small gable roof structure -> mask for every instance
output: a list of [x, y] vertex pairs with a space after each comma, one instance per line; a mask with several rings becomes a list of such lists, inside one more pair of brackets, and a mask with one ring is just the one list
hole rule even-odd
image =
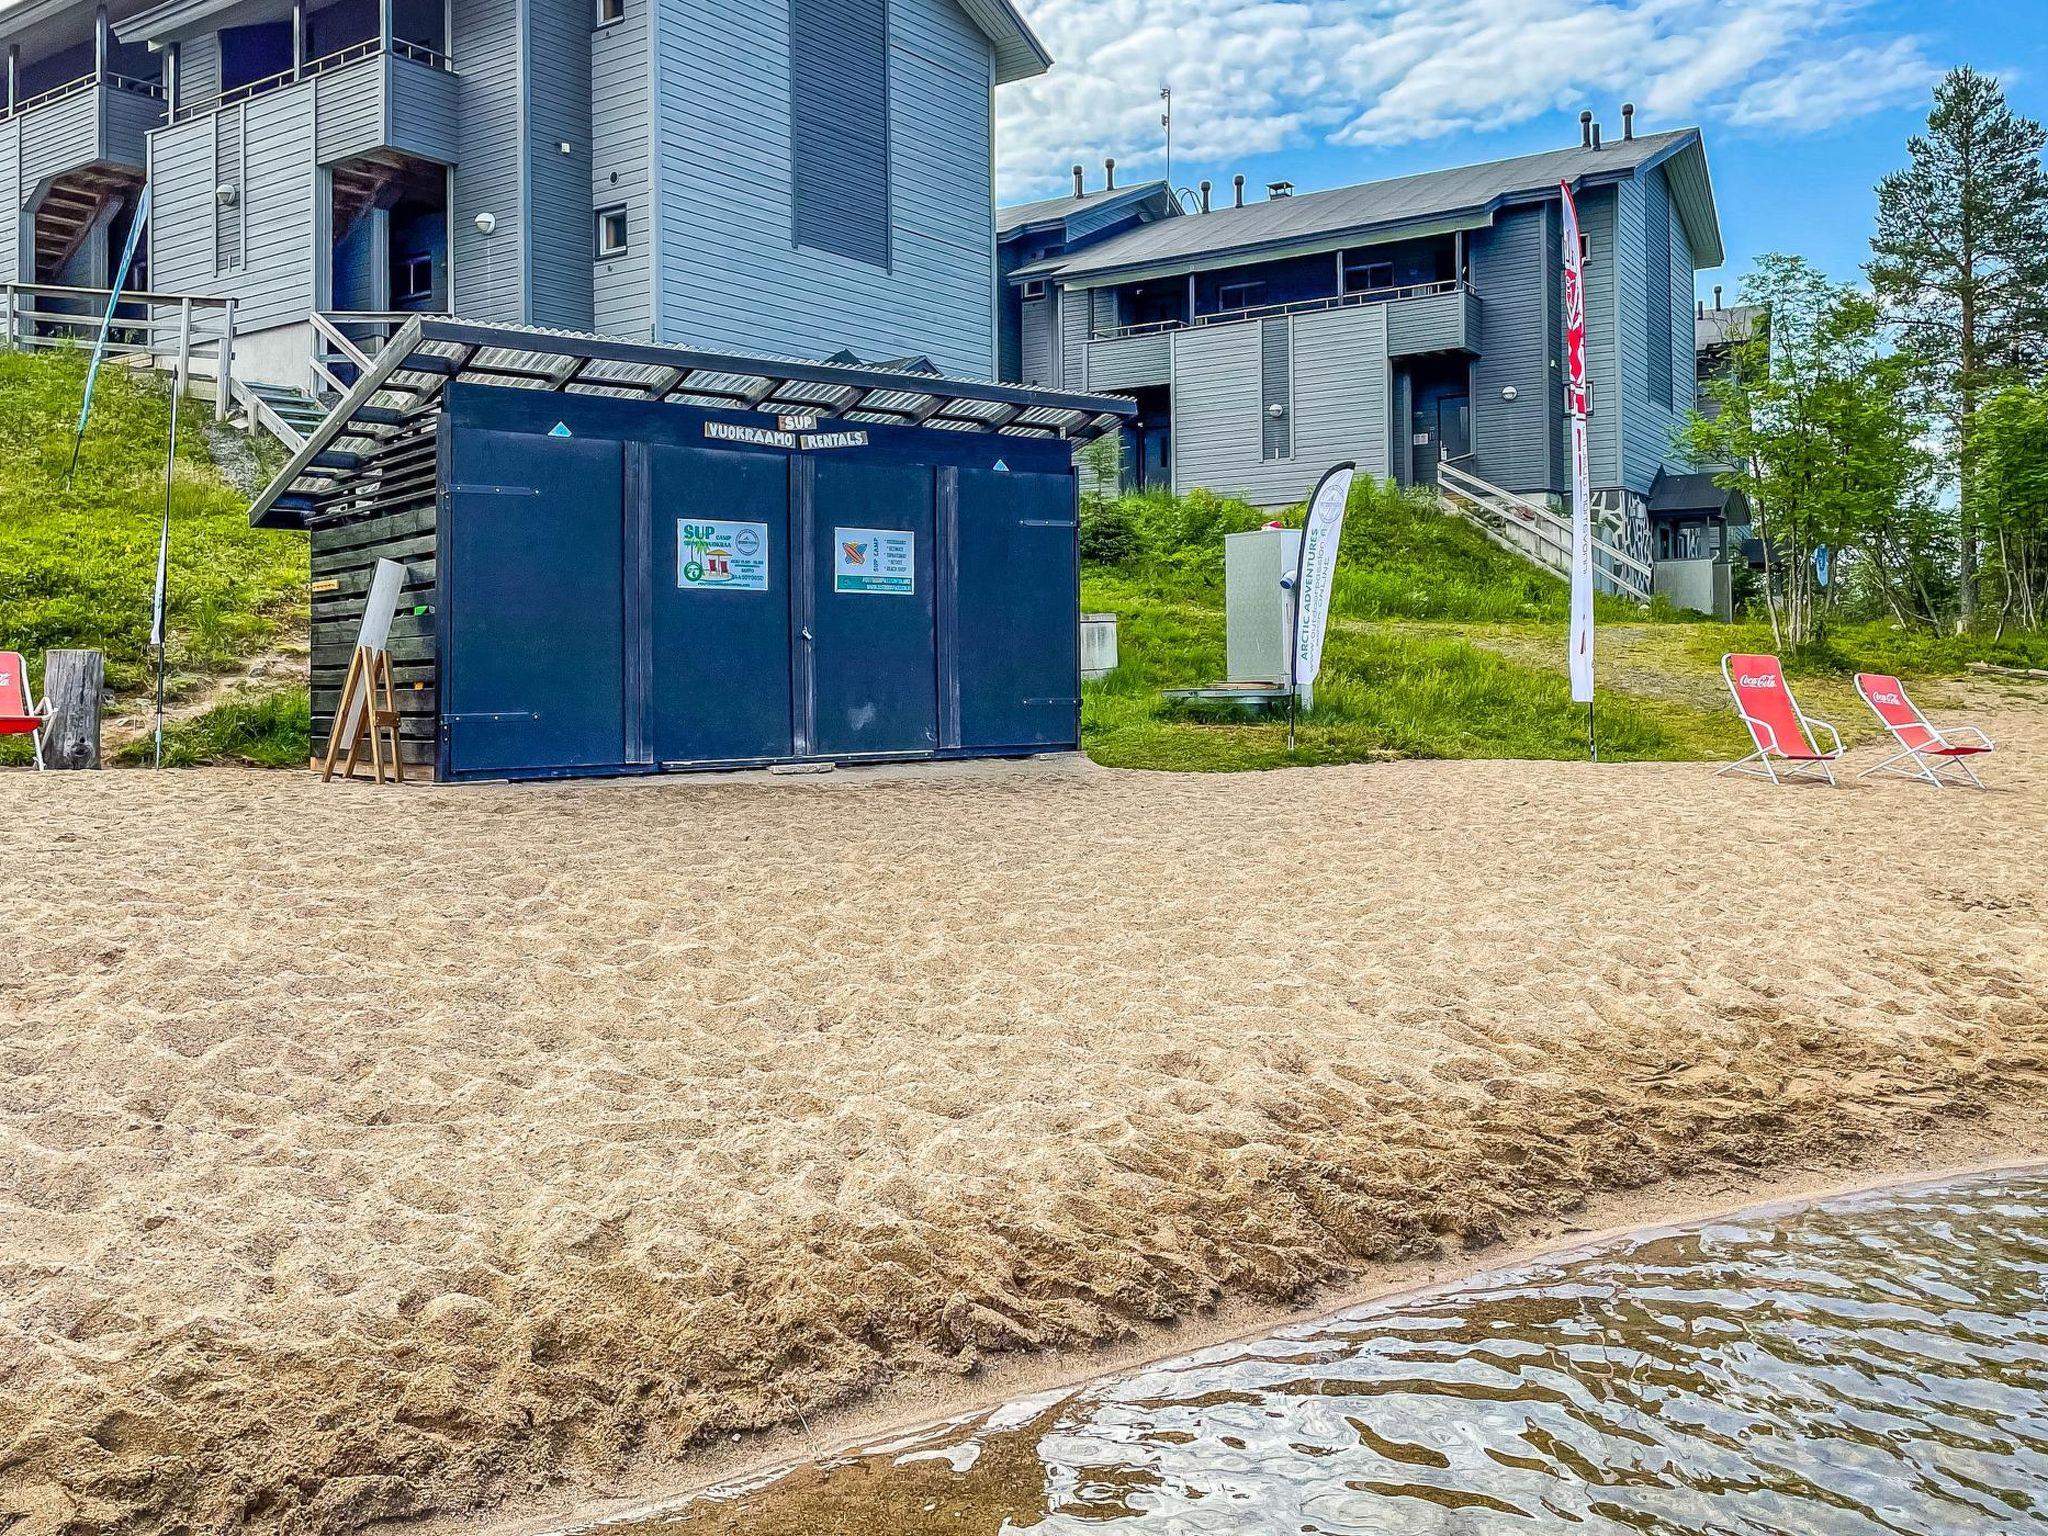
[[1070, 238], [1112, 222], [1123, 214], [1150, 214], [1157, 218], [1182, 212], [1166, 181], [1156, 180], [1116, 189], [1103, 189], [1078, 195], [1067, 195], [999, 208], [996, 217], [998, 240], [1034, 231], [1058, 231]]
[[1141, 225], [1078, 252], [1027, 264], [1011, 275], [1014, 281], [1050, 276], [1081, 286], [1331, 249], [1367, 241], [1484, 227], [1506, 206], [1554, 197], [1560, 181], [1581, 188], [1619, 182], [1661, 166], [1699, 268], [1720, 266], [1725, 253], [1701, 134], [1694, 127], [1606, 142], [1602, 147], [1581, 146], [1282, 198]]

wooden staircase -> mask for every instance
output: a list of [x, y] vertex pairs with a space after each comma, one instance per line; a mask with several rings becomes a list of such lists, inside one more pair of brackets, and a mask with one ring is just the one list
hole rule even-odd
[[[1570, 520], [1534, 501], [1488, 483], [1451, 460], [1438, 464], [1437, 496], [1445, 510], [1475, 525], [1490, 541], [1558, 577], [1569, 580], [1571, 568], [1572, 532]], [[1593, 537], [1595, 588], [1647, 604], [1651, 597], [1653, 569], [1595, 532]]]
[[66, 266], [103, 217], [112, 201], [139, 192], [140, 179], [129, 173], [89, 167], [61, 178], [50, 188], [36, 208], [34, 219], [34, 253], [35, 281], [46, 284], [57, 283]]

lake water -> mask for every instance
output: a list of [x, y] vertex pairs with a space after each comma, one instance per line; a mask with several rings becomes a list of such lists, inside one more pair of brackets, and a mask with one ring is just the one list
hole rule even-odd
[[1449, 1289], [1395, 1299], [902, 1436], [888, 1444], [715, 1491], [658, 1517], [603, 1528], [609, 1536], [828, 1536], [1014, 1532], [1174, 1536], [1191, 1533], [1728, 1533], [2048, 1532], [2048, 1170], [1862, 1195], [1635, 1238], [1494, 1273]]

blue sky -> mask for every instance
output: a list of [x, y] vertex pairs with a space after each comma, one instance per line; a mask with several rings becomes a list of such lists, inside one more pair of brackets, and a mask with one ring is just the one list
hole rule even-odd
[[1285, 177], [1305, 191], [1575, 143], [1579, 109], [1589, 106], [1616, 135], [1622, 100], [1636, 100], [1642, 132], [1695, 123], [1705, 131], [1730, 256], [1723, 269], [1699, 276], [1702, 297], [1719, 281], [1732, 293], [1752, 257], [1768, 249], [1800, 253], [1847, 279], [1865, 257], [1877, 178], [1903, 162], [1906, 137], [1924, 122], [1930, 86], [1947, 67], [1965, 62], [2000, 76], [2019, 112], [2048, 117], [2048, 0], [1398, 0], [1023, 0], [1022, 7], [1059, 62], [1045, 79], [1003, 89], [999, 109], [1000, 188], [1005, 202], [1061, 190], [1078, 160], [1098, 187], [1104, 155], [1118, 157], [1120, 182], [1163, 174], [1160, 85], [1175, 88], [1175, 184], [1245, 172], [1252, 189]]

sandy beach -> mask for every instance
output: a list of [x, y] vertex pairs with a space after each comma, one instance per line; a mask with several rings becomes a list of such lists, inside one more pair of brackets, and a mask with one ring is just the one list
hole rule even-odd
[[709, 1444], [854, 1405], [906, 1382], [969, 1380], [996, 1356], [1125, 1343], [1163, 1320], [1290, 1305], [1415, 1261], [1472, 1256], [1622, 1192], [1723, 1175], [1731, 1188], [1797, 1165], [1879, 1166], [1942, 1144], [2038, 1154], [2048, 1056], [2048, 700], [1986, 690], [1975, 711], [2003, 744], [1981, 796], [1897, 783], [1779, 791], [1686, 766], [1420, 762], [1213, 778], [1115, 773], [1072, 762], [810, 777], [385, 789], [249, 771], [0, 777], [0, 947], [11, 976], [0, 996], [0, 1528], [15, 1536], [94, 1532], [345, 1532], [381, 1519], [480, 1511], [612, 1485], [629, 1468], [686, 1472]]

